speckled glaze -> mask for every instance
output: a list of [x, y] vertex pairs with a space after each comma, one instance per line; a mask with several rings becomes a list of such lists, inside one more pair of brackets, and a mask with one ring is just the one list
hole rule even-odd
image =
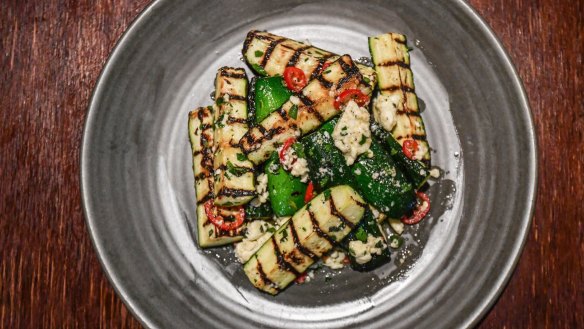
[[[519, 257], [531, 220], [536, 182], [536, 149], [534, 131], [524, 92], [511, 63], [492, 32], [463, 1], [180, 1], [160, 0], [153, 3], [128, 30], [109, 59], [95, 90], [84, 131], [81, 161], [82, 192], [88, 226], [103, 267], [114, 287], [138, 319], [148, 328], [388, 328], [447, 328], [470, 327], [478, 322], [503, 289]], [[433, 203], [430, 218], [406, 231], [407, 246], [393, 255], [391, 264], [369, 273], [318, 270], [315, 280], [303, 285], [294, 285], [275, 297], [256, 291], [247, 280], [230, 247], [201, 251], [196, 244], [193, 177], [187, 130], [187, 113], [193, 108], [210, 104], [215, 72], [219, 66], [244, 66], [239, 53], [246, 33], [251, 29], [263, 29], [310, 43], [337, 53], [347, 53], [356, 58], [368, 55], [367, 36], [392, 31], [407, 34], [411, 48], [412, 67], [432, 150], [433, 164], [442, 169], [442, 177], [431, 182], [429, 193]]]

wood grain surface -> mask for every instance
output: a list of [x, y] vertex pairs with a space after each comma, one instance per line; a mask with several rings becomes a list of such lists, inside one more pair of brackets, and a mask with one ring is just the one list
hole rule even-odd
[[[140, 326], [116, 295], [101, 269], [86, 229], [81, 204], [79, 182], [79, 148], [90, 95], [108, 55], [126, 28], [150, 1], [144, 0], [73, 0], [13, 1], [1, 0], [0, 5], [0, 125], [0, 328], [136, 328]], [[539, 155], [539, 184], [537, 205], [529, 238], [516, 270], [505, 291], [479, 328], [584, 328], [583, 224], [584, 212], [584, 100], [583, 96], [584, 2], [555, 0], [470, 0], [471, 4], [488, 22], [509, 52], [526, 87], [538, 133]]]

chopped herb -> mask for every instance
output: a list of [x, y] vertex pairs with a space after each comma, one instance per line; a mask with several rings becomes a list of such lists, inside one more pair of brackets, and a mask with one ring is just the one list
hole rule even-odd
[[219, 97], [218, 99], [217, 97], [216, 104], [216, 105], [220, 106], [221, 105], [225, 103], [225, 102], [223, 98], [224, 97]]
[[351, 248], [349, 248], [349, 252], [352, 256], [356, 256], [356, 255], [355, 251]]
[[382, 248], [383, 246], [383, 245], [382, 241], [378, 241], [375, 245], [376, 248]]
[[355, 238], [362, 242], [367, 242], [367, 232], [362, 228], [364, 227], [359, 227], [355, 233]]
[[219, 117], [217, 121], [216, 122], [216, 126], [221, 127], [219, 128], [223, 128], [226, 125], [223, 122], [223, 121], [225, 114], [226, 113], [222, 113]]
[[227, 164], [227, 168], [228, 172], [237, 177], [239, 177], [245, 174], [248, 170], [247, 168], [237, 167], [232, 164], [228, 159]]
[[363, 79], [366, 83], [370, 83], [370, 79], [369, 78], [364, 76]]
[[294, 119], [297, 119], [298, 110], [298, 106], [294, 104], [290, 109], [288, 113], [289, 116]]
[[264, 68], [257, 64], [251, 64], [252, 68], [259, 74], [264, 76], [268, 74], [267, 73]]
[[347, 126], [343, 126], [341, 129], [343, 131], [345, 131], [349, 128]]
[[301, 229], [305, 232], [308, 230], [304, 227], [301, 227]]
[[266, 232], [265, 231], [264, 225], [261, 225], [260, 228], [260, 232], [262, 233]]
[[339, 226], [332, 226], [330, 227], [329, 228], [329, 232], [337, 232], [342, 231], [342, 228]]
[[244, 154], [240, 153], [238, 153], [237, 156], [238, 161], [244, 161], [246, 160], [246, 156]]
[[361, 145], [366, 144], [364, 143], [368, 140], [367, 139], [365, 135], [362, 135], [361, 138], [360, 142], [359, 140], [359, 145]]
[[286, 229], [285, 229], [280, 232], [281, 236], [282, 234], [281, 242], [286, 242], [286, 241], [288, 237], [288, 233]]
[[304, 60], [304, 62], [308, 61], [309, 59], [307, 56]]
[[393, 235], [389, 238], [390, 246], [391, 247], [395, 249], [400, 248], [404, 241], [403, 238], [397, 235]]
[[270, 233], [273, 233], [277, 230], [273, 227], [269, 227], [266, 231]]
[[348, 135], [348, 133], [346, 132], [342, 132], [341, 131], [340, 136], [344, 136], [343, 137]]
[[212, 229], [210, 229], [208, 233], [208, 236], [211, 237], [213, 233], [214, 230]]
[[324, 74], [327, 74], [331, 72], [331, 70], [329, 69], [325, 71], [324, 70]]
[[326, 201], [327, 200], [330, 199], [331, 195], [331, 190], [329, 189], [327, 191], [326, 189], [323, 193]]
[[261, 57], [264, 53], [262, 52], [264, 51], [256, 50], [254, 54], [256, 58], [257, 57]]

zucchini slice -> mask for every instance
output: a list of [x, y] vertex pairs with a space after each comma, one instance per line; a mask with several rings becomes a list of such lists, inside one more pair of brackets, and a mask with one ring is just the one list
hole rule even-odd
[[357, 192], [347, 185], [342, 185], [330, 189], [320, 194], [302, 208], [287, 222], [280, 227], [244, 265], [244, 271], [254, 286], [259, 289], [274, 295], [285, 288], [320, 257], [332, 249], [334, 244], [341, 241], [357, 224], [362, 218], [367, 206]]
[[248, 131], [241, 139], [241, 149], [253, 163], [259, 164], [267, 160], [271, 154], [280, 145], [289, 138], [296, 137], [309, 133], [340, 112], [334, 105], [334, 98], [345, 90], [357, 88], [363, 91], [370, 88], [361, 82], [362, 76], [349, 55], [343, 55], [329, 66], [324, 72], [309, 82], [299, 94], [293, 96], [278, 109], [270, 114], [259, 124]]
[[248, 131], [247, 116], [247, 94], [248, 80], [244, 69], [238, 68], [222, 67], [218, 71], [215, 81], [214, 136], [216, 150], [214, 156], [214, 183], [215, 205], [222, 206], [233, 206], [247, 203], [256, 196], [253, 164], [245, 158], [239, 146], [240, 139]]
[[431, 157], [423, 120], [420, 114], [418, 104], [412, 72], [410, 68], [410, 58], [405, 36], [397, 33], [387, 33], [373, 37], [369, 37], [369, 48], [377, 75], [380, 94], [390, 96], [395, 99], [396, 113], [396, 124], [391, 133], [401, 146], [408, 139], [417, 140], [421, 155], [419, 159], [429, 168]]
[[[316, 78], [323, 70], [325, 63], [331, 63], [337, 60], [340, 56], [319, 48], [300, 42], [270, 33], [263, 31], [252, 30], [248, 33], [244, 43], [242, 52], [246, 61], [254, 71], [263, 76], [270, 76], [283, 75], [285, 68], [291, 66], [301, 69], [304, 73], [308, 80]], [[369, 85], [371, 90], [374, 88], [376, 81], [376, 75], [373, 68], [358, 63], [357, 66], [362, 75], [362, 83]]]
[[223, 245], [235, 242], [240, 240], [244, 237], [241, 234], [243, 226], [237, 230], [229, 231], [223, 231], [216, 228], [208, 219], [205, 212], [203, 203], [214, 197], [214, 190], [213, 163], [212, 150], [214, 142], [213, 123], [213, 111], [211, 106], [198, 108], [189, 113], [188, 129], [192, 152], [197, 206], [196, 210], [197, 216], [197, 229], [199, 246], [203, 248]]

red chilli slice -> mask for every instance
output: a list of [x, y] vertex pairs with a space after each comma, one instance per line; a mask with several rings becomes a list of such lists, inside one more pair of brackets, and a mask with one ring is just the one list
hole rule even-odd
[[402, 223], [409, 225], [417, 224], [427, 215], [430, 210], [430, 202], [429, 197], [424, 193], [419, 191], [415, 193], [421, 201], [418, 206], [414, 211], [411, 217], [403, 216], [401, 219]]

